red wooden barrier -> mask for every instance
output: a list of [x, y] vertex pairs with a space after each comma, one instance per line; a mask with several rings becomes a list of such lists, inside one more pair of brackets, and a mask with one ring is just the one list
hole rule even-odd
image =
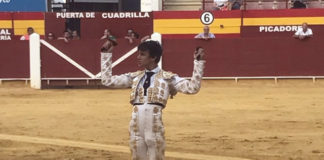
[[170, 70], [180, 74], [182, 76], [190, 76], [192, 72], [193, 56], [193, 52], [197, 45], [205, 48], [207, 63], [205, 77], [218, 77], [267, 76], [324, 76], [324, 55], [322, 49], [322, 37], [316, 37], [302, 41], [288, 37], [286, 38], [248, 38], [226, 39], [214, 39], [209, 41], [193, 40], [173, 40], [169, 39], [163, 41], [164, 53], [164, 57], [163, 65], [166, 70]]
[[0, 46], [1, 50], [0, 55], [0, 78], [29, 78], [29, 49], [29, 45], [28, 41], [0, 41]]

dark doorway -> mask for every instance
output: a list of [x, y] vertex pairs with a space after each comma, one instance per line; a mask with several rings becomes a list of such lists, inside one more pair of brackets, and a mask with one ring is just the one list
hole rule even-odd
[[141, 0], [121, 0], [121, 11], [125, 11], [124, 12], [126, 11], [139, 12], [141, 11], [141, 6], [140, 8], [141, 2]]

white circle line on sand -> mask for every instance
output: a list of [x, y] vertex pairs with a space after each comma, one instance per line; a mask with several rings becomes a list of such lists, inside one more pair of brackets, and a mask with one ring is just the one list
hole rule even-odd
[[[66, 140], [62, 139], [48, 138], [34, 137], [28, 136], [16, 135], [0, 134], [0, 140], [6, 140], [29, 143], [42, 144], [61, 146], [69, 147], [73, 147], [89, 149], [102, 150], [114, 152], [129, 153], [131, 152], [127, 146], [111, 145], [97, 143], [93, 143], [80, 141]], [[170, 152], [166, 152], [166, 157], [179, 158], [191, 160], [248, 160], [250, 159], [231, 157], [217, 156], [213, 155], [197, 154], [192, 153]]]

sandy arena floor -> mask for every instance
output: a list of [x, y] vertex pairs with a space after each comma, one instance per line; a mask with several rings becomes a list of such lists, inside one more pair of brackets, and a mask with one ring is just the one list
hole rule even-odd
[[[273, 80], [247, 80], [241, 81], [237, 84], [232, 80], [225, 81], [205, 80], [200, 93], [192, 96], [179, 94], [173, 99], [169, 101], [163, 116], [166, 132], [167, 146], [166, 151], [185, 156], [176, 159], [174, 155], [166, 158], [168, 160], [177, 160], [190, 159], [185, 153], [190, 153], [198, 156], [209, 155], [212, 159], [226, 160], [226, 156], [258, 160], [324, 160], [324, 80], [319, 80], [315, 84], [310, 80], [280, 80], [276, 85]], [[128, 124], [130, 119], [131, 107], [129, 103], [129, 89], [119, 90], [95, 89], [69, 89], [35, 90], [30, 88], [23, 83], [4, 82], [0, 87], [0, 136], [0, 160], [119, 160], [129, 159], [129, 151], [117, 152], [102, 148], [92, 149], [83, 145], [77, 146], [69, 145], [70, 141], [83, 143], [87, 142], [96, 144], [120, 146], [127, 150], [128, 142]], [[36, 137], [48, 139], [38, 143], [31, 143], [25, 140], [13, 139], [6, 139], [6, 135], [18, 135], [28, 137]], [[59, 142], [51, 143], [50, 139], [67, 140], [67, 143]], [[222, 158], [215, 158], [218, 156], [225, 156]]]

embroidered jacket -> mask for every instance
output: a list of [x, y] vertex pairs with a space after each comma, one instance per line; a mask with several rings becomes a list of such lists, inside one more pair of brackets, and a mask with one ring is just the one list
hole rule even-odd
[[130, 102], [133, 106], [134, 103], [159, 103], [165, 106], [169, 97], [173, 97], [178, 92], [189, 94], [193, 94], [197, 93], [200, 89], [202, 76], [203, 76], [203, 70], [205, 65], [205, 61], [199, 60], [201, 61], [194, 60], [194, 70], [191, 79], [189, 80], [179, 77], [178, 75], [171, 72], [168, 72], [158, 68], [152, 79], [150, 87], [147, 90], [147, 94], [148, 95], [144, 96], [144, 90], [143, 85], [139, 85], [143, 82], [145, 75], [145, 71], [140, 71], [127, 73], [119, 75], [112, 75], [112, 53], [101, 53], [101, 76], [102, 84], [111, 88], [127, 88], [131, 87], [132, 89], [130, 97]]

